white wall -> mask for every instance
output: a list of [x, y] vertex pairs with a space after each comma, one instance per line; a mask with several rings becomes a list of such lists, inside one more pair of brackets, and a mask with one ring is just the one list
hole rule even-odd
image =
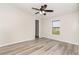
[[[46, 18], [48, 17], [44, 17], [43, 22], [43, 37], [47, 37], [48, 38], [57, 40], [61, 41], [68, 42], [75, 44], [79, 44], [79, 11], [75, 12], [61, 16], [57, 17], [52, 17]], [[60, 35], [59, 36], [57, 35], [52, 35], [52, 20], [60, 20], [61, 26], [60, 31]]]
[[35, 36], [35, 22], [33, 18], [33, 16], [32, 16], [27, 12], [25, 12], [19, 9], [14, 7], [9, 4], [0, 4], [0, 46], [3, 46], [15, 43], [29, 40], [33, 40]]

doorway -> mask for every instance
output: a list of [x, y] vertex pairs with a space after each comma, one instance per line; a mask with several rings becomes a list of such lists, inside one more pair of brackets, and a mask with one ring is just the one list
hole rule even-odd
[[39, 38], [39, 20], [35, 20], [35, 38]]

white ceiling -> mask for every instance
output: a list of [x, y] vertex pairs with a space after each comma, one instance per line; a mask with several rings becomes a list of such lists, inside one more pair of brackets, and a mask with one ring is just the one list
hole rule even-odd
[[[77, 3], [19, 3], [17, 4], [12, 4], [15, 6], [21, 9], [26, 12], [28, 12], [32, 14], [34, 14], [36, 11], [32, 9], [32, 7], [39, 8], [40, 8], [41, 5], [47, 4], [48, 5], [47, 9], [50, 9], [55, 11], [52, 13], [51, 14], [55, 14], [55, 16], [57, 16], [69, 13], [74, 12], [79, 10], [79, 4]], [[48, 13], [46, 14], [50, 14], [51, 13]]]

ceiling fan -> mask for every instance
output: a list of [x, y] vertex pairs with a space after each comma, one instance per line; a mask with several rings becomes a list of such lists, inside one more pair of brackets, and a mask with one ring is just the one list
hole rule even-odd
[[45, 4], [40, 7], [42, 8], [37, 9], [39, 8], [33, 8], [32, 6], [32, 9], [39, 11], [34, 14], [40, 14], [38, 13], [45, 15], [46, 15], [46, 12], [53, 12], [53, 10], [46, 10], [47, 6], [46, 4]]

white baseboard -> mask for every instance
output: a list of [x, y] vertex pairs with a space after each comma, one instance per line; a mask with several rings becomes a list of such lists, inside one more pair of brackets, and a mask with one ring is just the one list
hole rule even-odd
[[50, 38], [46, 37], [42, 37], [45, 38], [50, 39], [63, 42], [72, 44], [79, 45], [78, 43], [68, 41], [60, 40]]
[[35, 40], [33, 39], [28, 39], [30, 40], [26, 40], [14, 42], [5, 44], [0, 45], [0, 47], [7, 46], [19, 43], [27, 41]]

